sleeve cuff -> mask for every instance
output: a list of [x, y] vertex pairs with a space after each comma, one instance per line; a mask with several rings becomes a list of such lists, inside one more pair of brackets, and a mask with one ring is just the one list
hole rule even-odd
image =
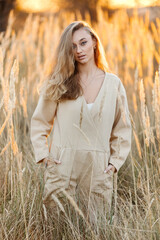
[[118, 172], [117, 171], [117, 168], [110, 162], [108, 163], [113, 166], [114, 166], [115, 170], [114, 173]]
[[117, 163], [121, 160], [120, 159], [114, 158], [111, 157], [109, 161], [109, 164], [112, 164], [116, 169], [116, 174], [118, 172], [122, 165], [121, 163]]
[[40, 163], [40, 161], [44, 158], [50, 157], [49, 156], [49, 152], [45, 152], [37, 154], [35, 158], [36, 162], [36, 163]]

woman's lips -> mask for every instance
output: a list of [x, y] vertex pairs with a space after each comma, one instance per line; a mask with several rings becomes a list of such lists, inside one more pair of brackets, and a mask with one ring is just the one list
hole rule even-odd
[[80, 56], [79, 55], [78, 59], [82, 59], [86, 56], [84, 55]]

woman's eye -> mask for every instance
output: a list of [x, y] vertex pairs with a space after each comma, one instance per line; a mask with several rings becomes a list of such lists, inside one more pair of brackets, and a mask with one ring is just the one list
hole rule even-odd
[[[80, 43], [82, 46], [86, 44], [87, 42], [88, 41], [84, 41]], [[72, 48], [75, 49], [76, 49], [77, 46], [76, 45], [72, 45]]]
[[84, 45], [88, 42], [86, 41], [84, 41], [80, 44], [83, 45]]

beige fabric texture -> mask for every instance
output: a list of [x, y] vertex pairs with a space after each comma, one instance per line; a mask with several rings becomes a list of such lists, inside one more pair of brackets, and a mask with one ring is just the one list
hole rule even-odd
[[[89, 210], [91, 205], [88, 204], [91, 199], [95, 199], [95, 209], [101, 201], [105, 200], [110, 207], [113, 189], [113, 174], [112, 170], [107, 173], [103, 173], [109, 163], [113, 164], [118, 172], [121, 167], [125, 162], [131, 147], [131, 132], [132, 132], [127, 99], [125, 89], [119, 77], [112, 73], [105, 72], [105, 77], [100, 90], [91, 109], [88, 109], [84, 96], [80, 96], [75, 100], [68, 100], [57, 104], [53, 101], [44, 99], [42, 95], [40, 95], [38, 103], [31, 119], [31, 141], [34, 149], [35, 159], [37, 163], [44, 158], [49, 156], [52, 162], [45, 170], [44, 175], [44, 187], [43, 202], [49, 205], [53, 205], [53, 194], [60, 198], [64, 188], [71, 196], [75, 196], [76, 191], [82, 192], [87, 205]], [[47, 138], [53, 130], [52, 140], [49, 147]], [[56, 164], [53, 159], [59, 159], [62, 164]], [[101, 203], [99, 209], [105, 207]]]

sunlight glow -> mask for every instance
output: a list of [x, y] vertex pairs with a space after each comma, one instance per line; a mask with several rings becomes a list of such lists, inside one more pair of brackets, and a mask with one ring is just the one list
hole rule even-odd
[[127, 0], [129, 1], [125, 0], [112, 0], [110, 6], [113, 7], [125, 6], [126, 7], [135, 7], [137, 5], [142, 7], [144, 6], [155, 5], [153, 4], [157, 1], [155, 0]]
[[[15, 1], [17, 2], [18, 9], [29, 12], [42, 12], [49, 11], [53, 12], [58, 10], [58, 5], [57, 7], [56, 1], [52, 0], [19, 0]], [[158, 1], [154, 0], [112, 0], [108, 1], [106, 0], [101, 0], [100, 2], [103, 6], [107, 6], [107, 3], [111, 8], [122, 7], [135, 7], [137, 6], [142, 7], [146, 6], [153, 5]]]
[[19, 9], [24, 11], [35, 12], [52, 11], [54, 11], [58, 9], [58, 8], [54, 1], [50, 0], [17, 0], [17, 4]]

